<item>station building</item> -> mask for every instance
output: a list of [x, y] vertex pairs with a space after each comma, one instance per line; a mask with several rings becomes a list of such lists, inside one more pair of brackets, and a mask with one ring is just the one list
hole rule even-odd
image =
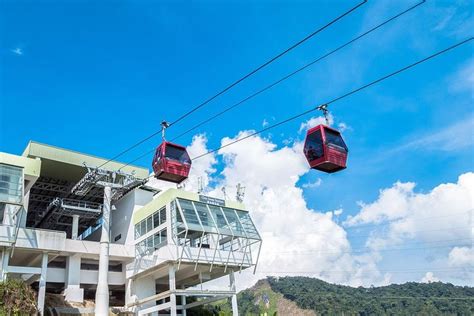
[[[214, 198], [176, 188], [162, 190], [146, 185], [150, 170], [77, 152], [35, 142], [30, 142], [21, 156], [0, 152], [0, 279], [21, 278], [38, 291], [38, 311], [45, 314], [45, 298], [47, 293], [61, 294], [67, 302], [82, 302], [86, 299], [94, 300], [95, 304], [138, 315], [186, 315], [186, 309], [227, 298], [231, 301], [234, 315], [238, 315], [234, 273], [257, 266], [261, 242], [260, 236], [243, 204], [235, 201]], [[77, 187], [90, 178], [91, 170], [101, 170], [113, 174], [114, 179], [125, 175], [133, 180], [133, 185], [122, 181], [120, 192], [112, 187], [110, 216], [105, 216], [104, 199], [105, 187], [93, 185], [78, 193]], [[204, 290], [202, 284], [224, 276], [228, 277], [228, 285], [218, 290]], [[77, 312], [104, 314], [97, 310], [82, 309]], [[99, 269], [105, 264], [106, 274], [100, 277]], [[99, 288], [106, 292], [104, 296], [98, 296]], [[95, 172], [96, 180], [100, 181], [101, 173]], [[100, 255], [107, 250], [107, 261]], [[104, 244], [104, 230], [109, 232]]]

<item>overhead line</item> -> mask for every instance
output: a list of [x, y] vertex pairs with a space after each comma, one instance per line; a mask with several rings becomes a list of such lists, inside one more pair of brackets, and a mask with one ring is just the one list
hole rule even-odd
[[[343, 44], [303, 66], [288, 74], [274, 82], [248, 96], [236, 103], [230, 106], [197, 124], [175, 137], [171, 139], [172, 142], [185, 135], [195, 130], [222, 115], [237, 107], [281, 83], [313, 65], [337, 52], [351, 44], [375, 31], [390, 22], [416, 8], [427, 1], [424, 0], [388, 19], [383, 22], [359, 35], [347, 42]], [[121, 167], [122, 168], [131, 164], [145, 157], [156, 150], [156, 146], [154, 148], [148, 151]]]
[[[168, 128], [172, 126], [206, 105], [210, 102], [231, 89], [260, 70], [264, 68], [297, 47], [313, 37], [330, 26], [343, 18], [353, 12], [367, 2], [367, 0], [363, 0], [363, 1], [316, 30], [291, 46], [278, 54], [258, 67], [225, 88], [203, 102], [193, 108], [179, 117], [168, 125]], [[137, 147], [155, 136], [161, 133], [162, 129], [160, 129], [131, 146], [99, 166], [99, 168], [123, 155], [124, 154]]]
[[209, 122], [223, 114], [253, 98], [258, 95], [270, 89], [300, 72], [335, 53], [349, 45], [364, 37], [390, 22], [414, 9], [427, 1], [423, 0], [409, 8], [372, 28], [354, 38], [342, 45], [325, 54], [320, 57], [290, 73], [278, 80], [245, 98], [231, 106], [198, 124], [184, 132], [173, 138], [172, 141], [173, 141], [181, 137], [205, 124]]
[[191, 114], [204, 106], [216, 98], [229, 90], [244, 80], [248, 78], [257, 72], [270, 64], [292, 50], [303, 43], [330, 26], [344, 17], [348, 15], [354, 11], [367, 2], [367, 0], [365, 0], [360, 3], [344, 13], [318, 29], [301, 40], [291, 46], [282, 52], [272, 58], [263, 64], [225, 88], [202, 103], [196, 106], [192, 109], [186, 113], [181, 116], [170, 124], [170, 127], [185, 118]]
[[[354, 94], [400, 73], [438, 56], [462, 45], [472, 40], [473, 36], [458, 43], [448, 47], [431, 55], [391, 73], [384, 76], [360, 87], [335, 98], [327, 102], [323, 103], [329, 105]], [[274, 128], [289, 122], [306, 115], [314, 111], [318, 110], [318, 106], [291, 117], [272, 125], [250, 134], [224, 145], [195, 157], [191, 160], [195, 160], [229, 146]]]

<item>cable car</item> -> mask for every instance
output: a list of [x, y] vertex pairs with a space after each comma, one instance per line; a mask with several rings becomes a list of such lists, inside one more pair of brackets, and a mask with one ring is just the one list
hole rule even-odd
[[333, 173], [345, 169], [348, 153], [348, 149], [339, 131], [336, 130], [324, 124], [321, 124], [308, 130], [307, 133], [304, 146], [304, 153], [308, 162], [312, 169], [319, 170], [328, 173]]
[[187, 152], [185, 147], [165, 141], [164, 140], [156, 150], [152, 165], [156, 179], [177, 183], [180, 183], [186, 179], [187, 179], [190, 171], [192, 162]]

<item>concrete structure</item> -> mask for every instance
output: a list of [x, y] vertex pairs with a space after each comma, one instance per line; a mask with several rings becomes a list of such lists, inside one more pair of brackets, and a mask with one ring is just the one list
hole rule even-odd
[[[149, 187], [145, 183], [149, 173], [147, 169], [133, 166], [124, 167], [121, 163], [30, 141], [22, 156], [0, 153], [0, 279], [21, 278], [38, 290], [38, 309], [43, 313], [46, 293], [61, 293], [69, 302], [82, 302], [85, 298], [96, 299], [96, 315], [105, 315], [110, 305], [140, 315], [185, 315], [189, 308], [224, 298], [231, 298], [234, 314], [238, 316], [234, 273], [257, 265], [261, 239], [248, 213], [242, 204], [234, 201], [221, 200], [178, 189], [169, 189], [165, 191]], [[202, 290], [201, 284], [224, 276], [229, 278], [229, 286], [216, 291]], [[192, 302], [186, 298], [193, 297]]]

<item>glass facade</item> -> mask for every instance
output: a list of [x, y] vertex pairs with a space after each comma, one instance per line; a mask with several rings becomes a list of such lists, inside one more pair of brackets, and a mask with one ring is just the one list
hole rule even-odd
[[12, 166], [0, 164], [0, 203], [22, 204], [23, 200], [23, 169], [19, 167]]
[[[166, 212], [164, 207], [152, 214], [135, 225], [135, 229], [137, 242], [136, 246], [137, 254], [141, 256], [151, 254], [156, 250], [164, 246], [169, 242], [174, 245], [180, 246], [180, 257], [190, 260], [205, 260], [209, 263], [216, 262], [238, 264], [252, 264], [252, 255], [251, 245], [261, 245], [261, 238], [247, 211], [232, 208], [214, 205], [206, 203], [178, 198], [170, 203], [171, 219], [167, 219], [173, 236], [167, 236], [167, 231], [165, 227], [158, 232], [149, 232], [166, 222]], [[212, 255], [207, 254], [204, 259], [203, 249], [213, 249]], [[229, 251], [234, 253], [237, 257], [228, 253], [221, 255], [220, 251]], [[195, 248], [195, 252], [187, 251], [191, 248]]]
[[221, 250], [242, 251], [250, 245], [262, 241], [247, 211], [240, 210], [208, 204], [200, 202], [181, 199], [177, 198], [175, 211], [177, 220], [177, 241], [179, 245], [185, 245], [193, 247], [206, 248], [216, 248]]
[[135, 239], [137, 239], [166, 222], [166, 208], [164, 207], [154, 213], [141, 221], [135, 225]]

